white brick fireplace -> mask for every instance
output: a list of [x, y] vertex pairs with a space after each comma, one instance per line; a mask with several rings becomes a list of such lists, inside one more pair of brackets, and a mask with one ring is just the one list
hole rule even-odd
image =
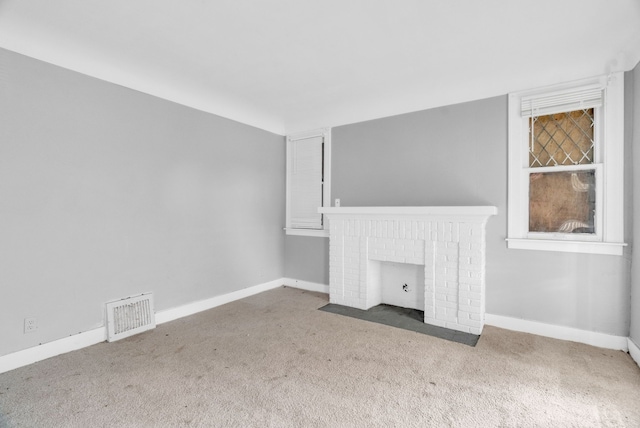
[[405, 263], [424, 266], [424, 322], [429, 324], [474, 334], [480, 334], [484, 325], [485, 291], [485, 226], [489, 216], [497, 214], [497, 208], [492, 206], [474, 207], [344, 207], [319, 209], [328, 218], [330, 230], [330, 302], [365, 310], [382, 303], [382, 286], [380, 276], [380, 264], [386, 262]]

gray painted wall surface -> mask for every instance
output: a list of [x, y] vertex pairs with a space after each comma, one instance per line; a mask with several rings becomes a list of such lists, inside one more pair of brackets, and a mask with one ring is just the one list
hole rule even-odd
[[631, 302], [630, 331], [631, 340], [640, 347], [640, 249], [637, 248], [637, 244], [640, 243], [640, 220], [639, 216], [640, 210], [640, 63], [628, 74], [632, 75], [633, 89], [632, 123], [633, 155], [633, 163], [635, 167], [633, 173], [633, 207], [634, 217], [633, 240], [636, 245], [632, 254], [632, 279]]
[[630, 261], [625, 257], [507, 249], [505, 241], [507, 228], [507, 96], [492, 98], [339, 127], [332, 129], [332, 198], [340, 198], [343, 206], [496, 205], [500, 214], [490, 219], [487, 228], [487, 291], [486, 309], [488, 313], [624, 336], [629, 333]]
[[[284, 273], [284, 212], [285, 146], [283, 137], [137, 92], [0, 49], [0, 230], [0, 356], [104, 325], [104, 302], [148, 291], [155, 292], [156, 310], [163, 310], [281, 278]], [[23, 335], [23, 318], [37, 317], [40, 330]]]
[[329, 284], [329, 239], [324, 237], [308, 237], [291, 235], [286, 237], [285, 242], [285, 277], [327, 285]]

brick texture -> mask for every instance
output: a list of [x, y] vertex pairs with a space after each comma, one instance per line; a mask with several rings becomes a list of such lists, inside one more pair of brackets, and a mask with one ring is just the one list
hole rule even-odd
[[478, 217], [477, 221], [468, 215], [460, 219], [439, 216], [432, 218], [428, 216], [412, 217], [357, 214], [328, 215], [330, 224], [330, 302], [366, 310], [381, 303], [380, 280], [380, 269], [372, 265], [371, 261], [406, 263], [425, 266], [425, 323], [480, 335], [484, 324], [485, 292], [485, 231], [486, 217]]

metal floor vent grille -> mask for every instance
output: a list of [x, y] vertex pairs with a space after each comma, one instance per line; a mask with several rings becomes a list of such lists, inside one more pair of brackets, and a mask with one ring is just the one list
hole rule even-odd
[[107, 340], [110, 342], [134, 335], [141, 332], [155, 328], [155, 322], [153, 302], [153, 296], [151, 293], [107, 303], [107, 330], [108, 336]]

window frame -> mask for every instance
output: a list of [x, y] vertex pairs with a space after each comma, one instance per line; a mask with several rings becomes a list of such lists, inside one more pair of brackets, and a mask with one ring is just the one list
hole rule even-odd
[[[519, 249], [617, 255], [622, 255], [624, 248], [624, 167], [624, 77], [622, 73], [613, 74], [573, 82], [509, 94], [508, 101], [508, 170], [508, 229], [507, 246], [511, 249]], [[595, 163], [574, 166], [529, 168], [529, 116], [521, 116], [521, 104], [522, 98], [574, 92], [596, 86], [603, 90], [603, 105], [595, 108]], [[559, 172], [573, 169], [584, 170], [593, 168], [596, 172], [596, 234], [578, 234], [529, 232], [529, 172], [534, 169], [540, 172], [554, 170]]]
[[291, 178], [292, 146], [295, 141], [318, 137], [323, 137], [323, 157], [322, 155], [323, 166], [322, 207], [331, 207], [331, 128], [322, 128], [319, 129], [291, 134], [286, 137], [286, 208], [285, 231], [286, 235], [290, 235], [320, 237], [329, 237], [329, 228], [324, 214], [322, 214], [322, 229], [293, 228], [291, 225]]

